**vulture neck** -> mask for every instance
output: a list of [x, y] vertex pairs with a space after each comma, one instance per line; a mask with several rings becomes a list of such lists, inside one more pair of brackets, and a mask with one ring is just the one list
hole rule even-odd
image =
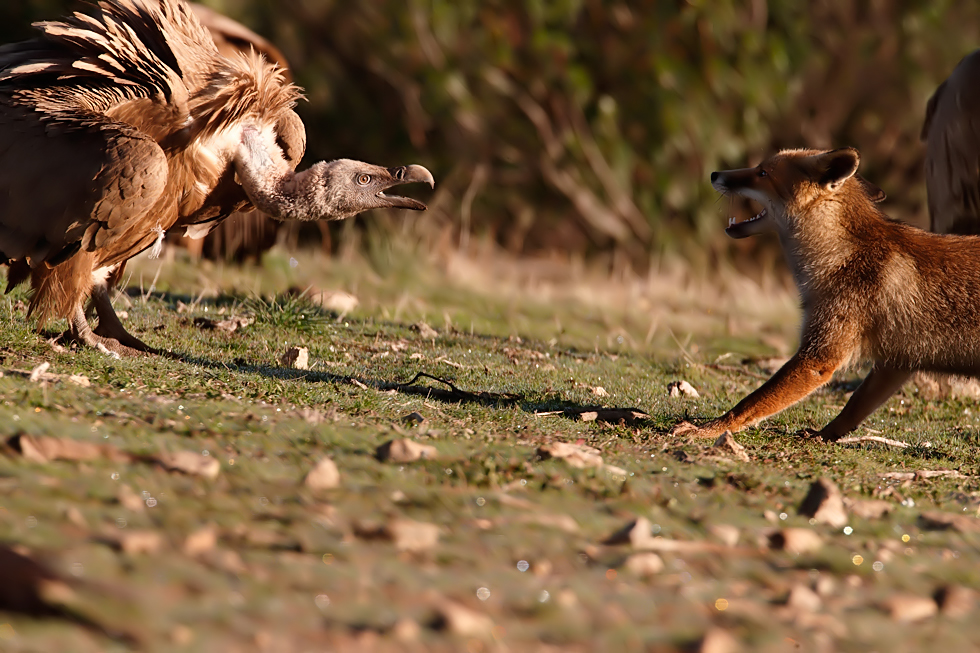
[[235, 160], [237, 176], [249, 199], [256, 208], [278, 219], [311, 221], [323, 218], [334, 219], [348, 216], [338, 214], [322, 191], [325, 177], [329, 177], [329, 163], [320, 162], [301, 172], [295, 172], [283, 156], [279, 147], [274, 143], [269, 143], [257, 129], [247, 125], [243, 130], [242, 140]]

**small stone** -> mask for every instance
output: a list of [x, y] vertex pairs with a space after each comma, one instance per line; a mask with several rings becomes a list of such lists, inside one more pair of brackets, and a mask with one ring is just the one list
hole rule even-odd
[[435, 459], [438, 455], [438, 451], [434, 446], [426, 445], [407, 439], [399, 439], [386, 442], [377, 448], [376, 455], [380, 461], [398, 463], [413, 462], [422, 459]]
[[642, 550], [648, 546], [651, 541], [655, 539], [652, 533], [652, 523], [646, 518], [641, 516], [626, 525], [608, 537], [602, 543], [608, 545], [629, 544], [635, 549]]
[[81, 387], [90, 387], [91, 383], [88, 377], [83, 375], [70, 375], [68, 378], [69, 382], [70, 382]]
[[980, 519], [966, 514], [952, 513], [947, 513], [940, 511], [929, 511], [921, 514], [918, 519], [918, 525], [925, 530], [950, 530], [962, 533], [967, 533], [980, 531]]
[[192, 451], [178, 451], [176, 452], [165, 452], [157, 455], [154, 460], [168, 471], [174, 471], [196, 476], [200, 476], [214, 480], [220, 472], [220, 464], [216, 457], [203, 455]]
[[404, 617], [397, 620], [391, 628], [391, 635], [398, 641], [404, 643], [408, 643], [417, 641], [420, 635], [421, 630], [419, 624], [411, 618]]
[[304, 480], [304, 484], [311, 489], [316, 490], [333, 489], [340, 486], [340, 475], [338, 467], [331, 458], [325, 457], [319, 461], [307, 475]]
[[589, 446], [563, 442], [555, 442], [540, 446], [536, 454], [544, 461], [550, 458], [563, 459], [570, 467], [579, 468], [600, 467], [604, 464], [598, 449]]
[[737, 442], [730, 431], [726, 430], [714, 443], [712, 448], [726, 455], [730, 455], [736, 459], [748, 463], [750, 459], [746, 451], [744, 446]]
[[385, 524], [354, 522], [353, 527], [354, 534], [362, 539], [369, 540], [379, 539], [393, 542], [397, 550], [415, 553], [430, 549], [437, 544], [441, 531], [438, 525], [401, 518], [396, 518]]
[[68, 521], [76, 526], [84, 529], [88, 529], [88, 524], [80, 510], [75, 506], [70, 506], [65, 511], [65, 516]]
[[325, 291], [319, 294], [319, 303], [324, 308], [342, 314], [348, 313], [359, 305], [359, 299], [355, 296], [349, 293], [342, 291]]
[[627, 559], [624, 565], [629, 572], [637, 576], [642, 577], [652, 576], [661, 572], [664, 568], [663, 560], [656, 553], [650, 552], [643, 552], [630, 555]]
[[684, 380], [670, 382], [667, 387], [669, 397], [676, 398], [678, 397], [699, 398], [700, 396], [697, 390], [688, 382]]
[[798, 509], [798, 514], [815, 519], [819, 523], [824, 523], [839, 529], [848, 523], [848, 517], [844, 507], [842, 495], [836, 484], [826, 478], [820, 478], [811, 484], [809, 491]]
[[443, 600], [436, 607], [436, 614], [431, 626], [437, 630], [445, 630], [458, 636], [471, 637], [486, 637], [490, 635], [493, 628], [493, 622], [490, 617], [454, 602]]
[[406, 519], [396, 519], [391, 522], [386, 527], [395, 546], [399, 551], [419, 552], [433, 548], [438, 542], [441, 530], [439, 525]]
[[604, 387], [601, 386], [591, 387], [592, 394], [598, 397], [608, 397], [609, 395], [608, 391], [606, 391]]
[[856, 517], [869, 520], [879, 519], [893, 511], [895, 507], [892, 503], [882, 500], [872, 499], [866, 500], [862, 499], [854, 500], [844, 497], [843, 502], [845, 507], [850, 513]]
[[116, 536], [117, 547], [123, 552], [130, 555], [149, 554], [154, 554], [158, 552], [163, 543], [163, 539], [159, 533], [152, 531], [145, 531], [127, 530], [120, 533]]
[[714, 627], [708, 631], [695, 649], [699, 653], [736, 653], [741, 650], [738, 640], [729, 632], [720, 628]]
[[135, 512], [142, 512], [146, 507], [144, 499], [135, 493], [129, 485], [124, 484], [119, 487], [117, 494], [117, 499], [123, 508]]
[[938, 611], [938, 607], [935, 601], [931, 598], [912, 595], [899, 594], [888, 598], [881, 605], [884, 611], [896, 622], [907, 623], [921, 621], [934, 616]]
[[737, 545], [740, 535], [739, 529], [734, 526], [726, 524], [717, 524], [715, 525], [709, 525], [706, 530], [713, 537], [729, 547], [733, 547]]
[[948, 585], [938, 589], [934, 595], [934, 599], [943, 615], [952, 619], [962, 619], [972, 612], [976, 604], [977, 593], [968, 588], [958, 585]]
[[801, 584], [797, 584], [792, 587], [786, 600], [786, 604], [793, 609], [804, 612], [816, 612], [821, 608], [822, 601], [819, 595], [809, 588]]
[[183, 553], [190, 557], [195, 557], [208, 552], [214, 549], [217, 543], [217, 530], [212, 526], [206, 526], [188, 535], [183, 546]]
[[803, 554], [813, 552], [820, 549], [823, 545], [823, 541], [818, 534], [811, 530], [803, 528], [786, 528], [770, 534], [768, 540], [770, 548], [777, 550], [783, 550], [796, 554]]
[[280, 358], [280, 362], [283, 366], [306, 371], [309, 367], [309, 352], [307, 347], [290, 347]]

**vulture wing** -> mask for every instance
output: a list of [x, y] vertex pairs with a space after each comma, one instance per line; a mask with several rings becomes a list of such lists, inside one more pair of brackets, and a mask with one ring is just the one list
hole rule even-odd
[[47, 125], [37, 115], [19, 107], [0, 106], [0, 191], [0, 251], [7, 260], [26, 259], [33, 268], [43, 262], [54, 265], [66, 259], [78, 250], [99, 251], [96, 261], [101, 265], [110, 265], [134, 255], [146, 234], [132, 233], [132, 218], [146, 215], [162, 197], [167, 179], [167, 160], [161, 148], [145, 135], [127, 125], [93, 119], [88, 123], [73, 125], [59, 122], [57, 137], [52, 137]]
[[931, 229], [941, 233], [980, 234], [980, 49], [964, 57], [947, 80], [940, 85], [928, 102], [926, 116], [921, 135], [927, 148], [925, 168]]
[[[63, 22], [37, 23], [42, 35], [33, 40], [0, 48], [0, 171], [0, 251], [7, 260], [27, 259], [32, 268], [43, 262], [53, 266], [80, 250], [96, 252], [96, 263], [105, 266], [125, 260], [151, 243], [157, 226], [165, 230], [175, 218], [175, 209], [162, 203], [168, 181], [168, 160], [159, 143], [179, 132], [190, 120], [189, 94], [182, 75], [203, 77], [204, 65], [187, 53], [211, 43], [205, 32], [182, 3], [122, 1], [101, 4], [97, 16], [77, 14]], [[190, 48], [185, 41], [201, 36], [202, 40]], [[173, 29], [174, 24], [186, 27], [186, 34]], [[164, 221], [160, 225], [146, 224], [146, 219]], [[175, 14], [168, 21], [160, 17], [167, 12]]]

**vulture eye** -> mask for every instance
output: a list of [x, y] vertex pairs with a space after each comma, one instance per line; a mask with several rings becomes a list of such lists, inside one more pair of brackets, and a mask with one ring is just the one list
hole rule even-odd
[[356, 180], [358, 185], [365, 186], [369, 184], [371, 180], [371, 176], [367, 174], [361, 173], [363, 174], [358, 175]]

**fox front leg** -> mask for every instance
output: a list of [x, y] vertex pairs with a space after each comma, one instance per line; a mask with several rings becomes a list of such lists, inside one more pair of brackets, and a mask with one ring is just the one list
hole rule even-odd
[[817, 435], [826, 442], [834, 442], [853, 430], [885, 401], [901, 388], [911, 375], [911, 371], [875, 364], [871, 371], [854, 393], [838, 416], [823, 428]]
[[684, 422], [674, 427], [671, 435], [692, 435], [696, 437], [715, 438], [727, 431], [737, 432], [787, 408], [829, 381], [845, 357], [837, 355], [818, 357], [802, 355], [798, 352], [766, 382], [724, 415], [700, 427]]

